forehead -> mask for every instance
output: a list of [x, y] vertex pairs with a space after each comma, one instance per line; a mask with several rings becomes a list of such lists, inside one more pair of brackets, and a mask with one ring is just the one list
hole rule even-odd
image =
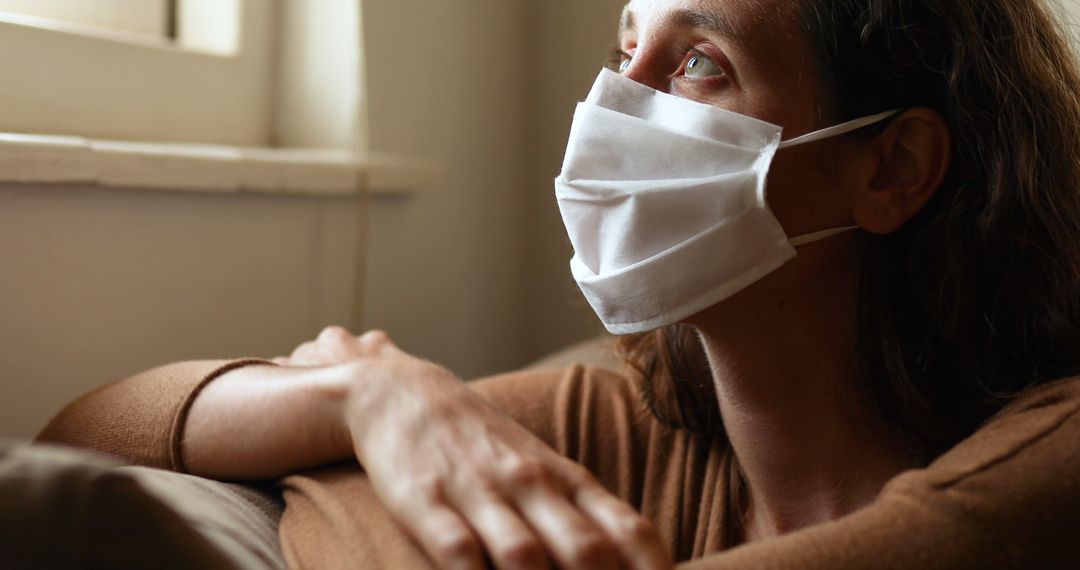
[[724, 35], [750, 40], [756, 35], [764, 33], [790, 32], [790, 26], [794, 26], [796, 2], [789, 0], [632, 0], [625, 5], [620, 23], [620, 30], [643, 32], [668, 25], [703, 28], [709, 28]]

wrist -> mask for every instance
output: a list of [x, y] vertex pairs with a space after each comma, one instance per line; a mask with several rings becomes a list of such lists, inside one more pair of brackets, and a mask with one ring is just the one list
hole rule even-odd
[[461, 381], [447, 370], [420, 359], [406, 358], [372, 361], [356, 360], [337, 367], [334, 391], [337, 402], [335, 409], [342, 438], [351, 447], [351, 451], [362, 465], [366, 465], [366, 449], [392, 434], [418, 433], [434, 420], [438, 410], [445, 407], [454, 407], [460, 396]]
[[350, 396], [354, 391], [358, 378], [355, 365], [350, 362], [329, 367], [312, 369], [310, 386], [320, 404], [320, 416], [327, 418], [325, 425], [327, 439], [335, 456], [342, 457], [351, 457], [355, 455], [355, 447], [349, 418]]

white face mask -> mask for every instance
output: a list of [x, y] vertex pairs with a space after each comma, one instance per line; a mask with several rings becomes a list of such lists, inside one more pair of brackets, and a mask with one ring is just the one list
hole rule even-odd
[[603, 70], [586, 100], [577, 107], [561, 174], [555, 180], [556, 196], [574, 251], [570, 269], [585, 296], [609, 331], [618, 335], [640, 332], [678, 322], [739, 292], [797, 255], [793, 247], [819, 240], [856, 227], [835, 228], [789, 239], [765, 202], [765, 181], [776, 150], [836, 136], [880, 121], [896, 113], [892, 110], [781, 142], [781, 126], [658, 91], [609, 70]]

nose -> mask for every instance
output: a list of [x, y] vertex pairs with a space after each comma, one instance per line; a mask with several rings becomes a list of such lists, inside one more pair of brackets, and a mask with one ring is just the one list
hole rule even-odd
[[662, 66], [657, 64], [657, 58], [640, 45], [635, 52], [628, 66], [621, 74], [626, 77], [659, 91], [668, 92], [670, 85], [669, 79]]

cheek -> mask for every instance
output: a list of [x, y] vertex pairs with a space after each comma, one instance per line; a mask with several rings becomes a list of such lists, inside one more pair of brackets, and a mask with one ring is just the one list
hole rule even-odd
[[841, 177], [837, 176], [840, 167], [834, 154], [820, 149], [809, 147], [792, 147], [778, 152], [768, 176], [766, 187], [766, 199], [769, 206], [789, 237], [805, 234], [831, 227], [845, 225], [850, 217], [851, 205], [849, 193]]

